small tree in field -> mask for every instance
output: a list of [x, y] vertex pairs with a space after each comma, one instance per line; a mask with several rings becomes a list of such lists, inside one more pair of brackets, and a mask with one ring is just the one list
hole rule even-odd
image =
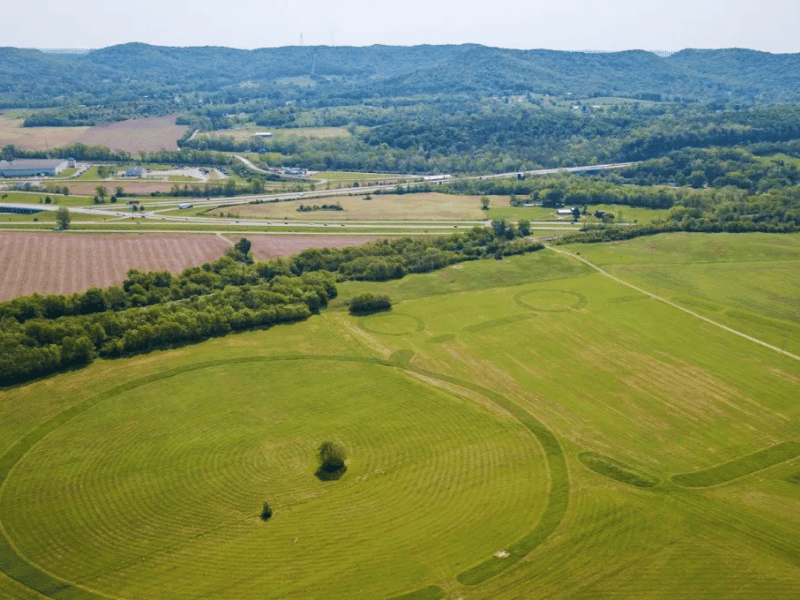
[[490, 204], [490, 200], [488, 197], [484, 196], [482, 197], [481, 198], [481, 209], [485, 211], [489, 209]]
[[318, 450], [319, 467], [315, 474], [320, 480], [326, 481], [339, 479], [347, 469], [345, 462], [347, 457], [345, 449], [340, 445], [333, 442], [326, 441], [321, 444]]
[[261, 520], [266, 521], [272, 517], [273, 512], [268, 502], [264, 502], [261, 514], [260, 516]]
[[251, 250], [251, 242], [245, 238], [241, 238], [233, 247], [226, 249], [225, 254], [235, 261], [249, 264], [253, 264], [253, 256]]
[[55, 212], [55, 216], [58, 228], [64, 230], [68, 229], [71, 219], [68, 209], [63, 206], [58, 208]]

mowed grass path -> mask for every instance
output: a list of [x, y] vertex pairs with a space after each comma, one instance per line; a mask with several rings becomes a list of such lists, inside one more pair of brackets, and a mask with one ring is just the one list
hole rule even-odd
[[[391, 597], [417, 591], [416, 597], [507, 600], [522, 598], [608, 599], [613, 598], [795, 600], [800, 579], [800, 487], [794, 480], [800, 470], [800, 458], [782, 452], [778, 462], [768, 448], [794, 448], [800, 429], [800, 363], [623, 286], [573, 258], [546, 250], [529, 256], [475, 262], [393, 282], [342, 284], [332, 308], [302, 324], [208, 341], [200, 345], [123, 360], [98, 363], [89, 368], [6, 390], [0, 408], [0, 452], [44, 421], [78, 402], [126, 379], [211, 357], [257, 357], [291, 351], [403, 360], [422, 382], [405, 389], [441, 394], [514, 429], [520, 423], [493, 416], [492, 391], [515, 405], [553, 436], [561, 453], [542, 454], [540, 440], [532, 440], [533, 465], [548, 493], [513, 535], [448, 562], [447, 551], [435, 549], [440, 540], [457, 537], [426, 522], [426, 538], [418, 547], [424, 569], [417, 572], [392, 552], [390, 538], [407, 539], [402, 523], [375, 531], [388, 539], [368, 542], [386, 560], [365, 559], [357, 576], [337, 573], [314, 583], [312, 596]], [[756, 285], [743, 280], [746, 270], [719, 271], [708, 281], [696, 275], [693, 298], [715, 297], [709, 289], [735, 294], [739, 284], [754, 289], [751, 315], [786, 309], [769, 298], [793, 290], [779, 266], [800, 259], [794, 236], [733, 235], [728, 246], [735, 256], [760, 258]], [[669, 274], [676, 254], [689, 274], [693, 265], [712, 264], [716, 236], [688, 235], [683, 240], [661, 235], [634, 241], [657, 249], [672, 244], [674, 251], [635, 250], [643, 289], [656, 293], [661, 276], [647, 280], [648, 267]], [[165, 472], [183, 456], [195, 474], [182, 476], [200, 493], [214, 460], [194, 458], [193, 448], [223, 447], [201, 441], [228, 423], [228, 414], [253, 402], [237, 398], [206, 410], [212, 418], [192, 436], [178, 430], [186, 445], [164, 455]], [[366, 290], [387, 292], [396, 303], [390, 314], [356, 319], [346, 312], [347, 298]], [[714, 473], [715, 466], [737, 470], [741, 457], [750, 457], [747, 471], [721, 485], [688, 489], [671, 480], [676, 474]], [[576, 249], [608, 270], [626, 262], [628, 244]], [[638, 487], [609, 477], [609, 468], [589, 469], [579, 457], [600, 457], [623, 480], [629, 472], [659, 479], [652, 487]], [[370, 373], [387, 371], [407, 379], [393, 367], [368, 364], [353, 379], [377, 392], [385, 386]], [[245, 441], [217, 450], [220, 472], [237, 456], [250, 456]], [[185, 571], [171, 573], [162, 565], [141, 575], [177, 587]], [[70, 425], [53, 433], [64, 436], [60, 452], [43, 440], [55, 467], [71, 446]], [[553, 471], [559, 459], [568, 478], [569, 496], [554, 494]], [[338, 384], [337, 372], [317, 368], [322, 398]], [[522, 482], [505, 480], [493, 501], [512, 502]], [[83, 482], [108, 495], [122, 482], [106, 473], [105, 485], [84, 475]], [[208, 510], [173, 501], [189, 515], [223, 510], [211, 494]], [[159, 397], [125, 396], [121, 402], [156, 409]], [[23, 482], [14, 471], [2, 491], [0, 511], [4, 523], [9, 487]], [[190, 548], [201, 562], [213, 554], [200, 536]], [[17, 584], [0, 581], [0, 596], [25, 597]], [[149, 448], [143, 441], [120, 464], [134, 465]], [[202, 423], [191, 402], [178, 403], [189, 422]], [[117, 588], [121, 598], [133, 598], [121, 588], [153, 585], [127, 580]], [[379, 589], [370, 560], [380, 575], [399, 578]], [[448, 488], [452, 469], [430, 480]], [[225, 590], [206, 588], [209, 598], [229, 598]], [[266, 370], [267, 390], [281, 378]], [[143, 424], [129, 417], [125, 425], [141, 432]], [[411, 423], [397, 435], [415, 439]], [[225, 490], [219, 502], [232, 504], [233, 492]], [[231, 575], [224, 583], [250, 590]], [[338, 583], [383, 591], [375, 595]], [[500, 573], [492, 570], [509, 558], [513, 560]], [[239, 547], [220, 546], [219, 552], [237, 552]], [[317, 500], [312, 498], [301, 510], [310, 512]], [[493, 557], [500, 550], [510, 552], [507, 559]], [[637, 253], [653, 255], [652, 266]], [[246, 440], [247, 429], [230, 439]], [[260, 505], [241, 520], [254, 519]], [[102, 473], [99, 464], [83, 473]], [[192, 576], [202, 583], [202, 568]], [[748, 468], [756, 458], [760, 469]]]
[[[384, 367], [336, 362], [298, 360], [271, 364], [233, 364], [190, 372], [143, 385], [100, 402], [52, 432], [19, 462], [4, 488], [2, 502], [5, 530], [21, 553], [64, 580], [117, 597], [210, 597], [223, 589], [240, 597], [352, 597], [356, 590], [378, 597], [446, 569], [452, 572], [518, 537], [520, 527], [530, 528], [547, 499], [547, 473], [534, 437], [513, 419], [420, 384]], [[341, 482], [323, 484], [313, 477], [315, 446], [322, 439], [335, 439], [347, 446], [353, 460]], [[276, 514], [266, 525], [257, 518], [262, 501], [268, 498]], [[318, 376], [321, 368], [336, 384]]]

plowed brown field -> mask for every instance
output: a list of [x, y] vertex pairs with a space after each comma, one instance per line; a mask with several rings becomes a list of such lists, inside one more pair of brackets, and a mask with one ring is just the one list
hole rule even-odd
[[79, 142], [91, 146], [106, 146], [112, 149], [127, 151], [135, 154], [140, 151], [152, 152], [163, 149], [178, 150], [176, 142], [188, 128], [175, 124], [175, 115], [170, 116], [135, 119], [89, 127], [44, 127], [22, 128], [23, 119], [16, 115], [1, 115], [0, 120], [0, 148], [11, 143], [23, 149], [41, 149], [65, 146]]
[[[92, 286], [103, 287], [122, 283], [129, 269], [150, 270], [165, 270], [176, 273], [187, 267], [211, 261], [221, 256], [226, 248], [242, 236], [228, 235], [224, 239], [214, 234], [121, 234], [97, 235], [64, 233], [0, 232], [0, 301], [35, 292], [65, 294], [83, 290]], [[376, 237], [346, 236], [249, 236], [255, 258], [263, 259], [289, 255], [307, 248], [350, 246], [375, 241]]]
[[129, 120], [91, 127], [81, 136], [80, 141], [85, 144], [90, 145], [104, 146], [114, 149], [135, 153], [139, 151], [154, 152], [162, 149], [173, 150], [178, 150], [176, 142], [186, 131], [186, 126], [175, 125], [175, 115], [162, 117], [157, 117]]

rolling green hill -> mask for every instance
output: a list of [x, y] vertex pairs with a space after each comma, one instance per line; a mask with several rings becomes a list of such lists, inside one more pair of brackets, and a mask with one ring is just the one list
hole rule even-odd
[[529, 92], [550, 95], [646, 97], [753, 103], [800, 101], [800, 55], [777, 55], [749, 50], [685, 50], [666, 58], [641, 50], [596, 54], [543, 50], [500, 49], [471, 44], [456, 46], [288, 47], [247, 50], [219, 47], [164, 47], [130, 43], [96, 50], [83, 55], [59, 55], [13, 48], [0, 48], [0, 106], [52, 106], [59, 100], [133, 100], [142, 96], [180, 93], [229, 90], [232, 97], [242, 97], [241, 83], [254, 83], [275, 92], [274, 86], [280, 78], [310, 76], [319, 88], [304, 93], [362, 98], [377, 94], [388, 96], [424, 93], [478, 92], [497, 95]]

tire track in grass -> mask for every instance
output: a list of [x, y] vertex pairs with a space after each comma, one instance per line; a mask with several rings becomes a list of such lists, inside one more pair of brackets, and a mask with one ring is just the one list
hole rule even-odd
[[684, 312], [694, 317], [714, 326], [722, 329], [767, 348], [795, 360], [800, 361], [800, 356], [792, 353], [736, 330], [686, 308], [665, 298], [648, 291], [623, 280], [617, 277], [586, 259], [576, 254], [555, 248], [551, 246], [545, 246], [555, 252], [572, 258], [581, 261], [604, 276], [618, 283]]
[[[77, 416], [104, 401], [135, 388], [183, 374], [211, 367], [238, 364], [299, 360], [326, 360], [361, 363], [392, 367], [450, 383], [477, 392], [504, 409], [532, 433], [544, 450], [551, 480], [548, 502], [542, 517], [532, 531], [509, 546], [502, 558], [496, 555], [457, 576], [458, 582], [468, 585], [476, 585], [508, 569], [545, 540], [558, 526], [565, 515], [569, 500], [569, 481], [566, 463], [561, 447], [553, 433], [542, 423], [509, 399], [487, 388], [452, 377], [408, 365], [405, 361], [365, 357], [290, 354], [284, 355], [245, 357], [200, 362], [145, 376], [114, 387], [75, 405], [43, 423], [17, 441], [0, 459], [0, 496], [11, 473], [18, 462], [45, 437]], [[30, 589], [57, 600], [107, 600], [114, 597], [104, 595], [77, 584], [61, 579], [30, 562], [20, 554], [9, 538], [6, 530], [0, 521], [0, 571]], [[446, 594], [440, 586], [431, 585], [394, 598], [391, 600], [438, 600]]]

